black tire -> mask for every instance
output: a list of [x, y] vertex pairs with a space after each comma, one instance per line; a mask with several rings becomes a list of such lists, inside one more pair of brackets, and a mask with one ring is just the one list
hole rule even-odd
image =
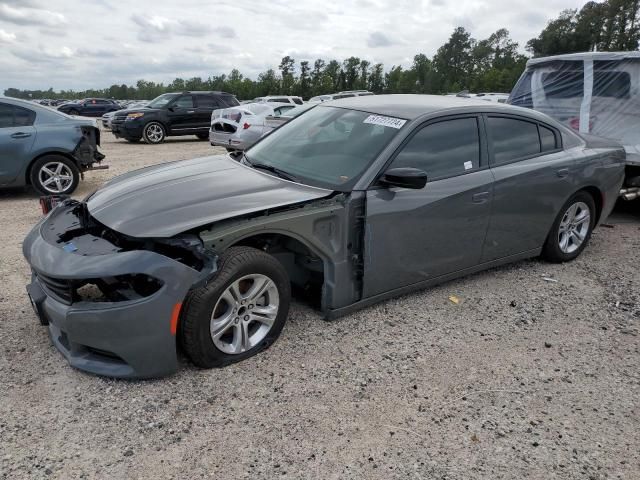
[[79, 111], [75, 109], [71, 109], [68, 114], [74, 116], [79, 116], [80, 114], [80, 112]]
[[146, 144], [159, 144], [163, 142], [166, 137], [166, 131], [163, 125], [159, 122], [151, 121], [144, 126], [143, 131], [143, 138]]
[[[587, 245], [590, 239], [596, 220], [596, 208], [594, 199], [588, 192], [580, 191], [575, 194], [564, 204], [552, 226], [543, 249], [542, 256], [548, 261], [555, 263], [560, 263], [572, 261], [580, 255]], [[562, 223], [570, 208], [579, 203], [587, 206], [590, 214], [588, 229], [581, 244], [574, 250], [570, 252], [563, 251], [560, 246], [560, 228]]]
[[[67, 195], [72, 193], [76, 189], [80, 179], [80, 172], [77, 166], [72, 160], [60, 155], [45, 155], [34, 162], [30, 170], [30, 177], [31, 185], [40, 193], [46, 195]], [[46, 180], [51, 178], [47, 171], [56, 171], [58, 165], [62, 165], [60, 175], [66, 177], [71, 176], [70, 182], [65, 178], [60, 178], [60, 185], [55, 181], [49, 185], [45, 185]], [[57, 186], [64, 187], [61, 189]]]
[[198, 133], [196, 135], [199, 140], [209, 140], [209, 134], [207, 133]]
[[[184, 303], [180, 319], [180, 338], [183, 349], [195, 365], [202, 368], [222, 367], [246, 359], [269, 347], [279, 336], [287, 319], [291, 294], [289, 278], [283, 266], [272, 256], [260, 250], [248, 247], [231, 247], [219, 259], [217, 274], [208, 284], [189, 293]], [[248, 350], [236, 354], [225, 353], [214, 344], [210, 330], [214, 309], [232, 283], [249, 275], [262, 275], [270, 278], [277, 289], [278, 307], [276, 317], [265, 337]], [[238, 312], [239, 317], [248, 312]], [[238, 324], [237, 316], [234, 323]]]
[[130, 143], [139, 143], [141, 139], [139, 138], [127, 138], [126, 141]]

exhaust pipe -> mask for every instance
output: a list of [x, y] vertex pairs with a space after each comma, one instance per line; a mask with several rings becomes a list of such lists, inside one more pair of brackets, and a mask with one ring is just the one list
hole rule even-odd
[[629, 201], [634, 200], [638, 198], [640, 198], [640, 187], [632, 187], [628, 188], [624, 188], [620, 190], [620, 196], [625, 200]]

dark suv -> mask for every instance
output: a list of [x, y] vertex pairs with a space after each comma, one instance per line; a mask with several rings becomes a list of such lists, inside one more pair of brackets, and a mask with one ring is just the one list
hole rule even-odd
[[137, 142], [142, 139], [149, 144], [159, 144], [168, 136], [194, 135], [203, 140], [207, 140], [209, 135], [210, 121], [213, 110], [240, 105], [238, 101], [232, 94], [217, 91], [213, 92], [196, 91], [194, 92], [170, 93], [160, 95], [143, 108], [123, 110], [116, 113], [111, 123], [113, 134], [118, 138], [123, 138], [131, 142]]
[[90, 98], [66, 103], [58, 107], [57, 109], [62, 112], [71, 115], [75, 115], [95, 117], [100, 117], [106, 113], [119, 110], [121, 108], [114, 100], [98, 98]]

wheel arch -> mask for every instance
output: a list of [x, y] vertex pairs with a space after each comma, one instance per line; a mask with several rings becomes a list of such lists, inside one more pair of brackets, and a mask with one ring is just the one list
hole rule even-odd
[[82, 169], [79, 167], [78, 162], [70, 153], [62, 151], [48, 151], [43, 153], [40, 153], [31, 160], [28, 165], [25, 171], [25, 185], [31, 185], [31, 172], [34, 164], [41, 158], [50, 155], [58, 155], [66, 158], [73, 162], [76, 167], [82, 176]]
[[582, 188], [576, 191], [574, 195], [580, 192], [585, 192], [589, 194], [593, 198], [596, 208], [596, 216], [594, 225], [598, 225], [600, 221], [602, 213], [604, 206], [604, 194], [601, 189], [593, 185], [589, 185]]
[[318, 304], [324, 311], [327, 298], [326, 291], [330, 283], [327, 277], [331, 270], [331, 262], [330, 257], [301, 237], [293, 232], [277, 230], [268, 230], [270, 231], [252, 232], [235, 239], [224, 247], [224, 251], [230, 247], [247, 246], [259, 249], [270, 254], [280, 261], [289, 276], [291, 283], [316, 297], [311, 300], [318, 300]]

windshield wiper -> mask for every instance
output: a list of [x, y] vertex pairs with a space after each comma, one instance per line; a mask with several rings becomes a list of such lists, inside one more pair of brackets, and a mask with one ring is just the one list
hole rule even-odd
[[294, 176], [285, 171], [271, 165], [262, 163], [253, 162], [249, 159], [246, 154], [243, 154], [244, 163], [251, 167], [256, 169], [260, 169], [275, 174], [279, 177], [291, 181], [298, 182], [298, 179]]

